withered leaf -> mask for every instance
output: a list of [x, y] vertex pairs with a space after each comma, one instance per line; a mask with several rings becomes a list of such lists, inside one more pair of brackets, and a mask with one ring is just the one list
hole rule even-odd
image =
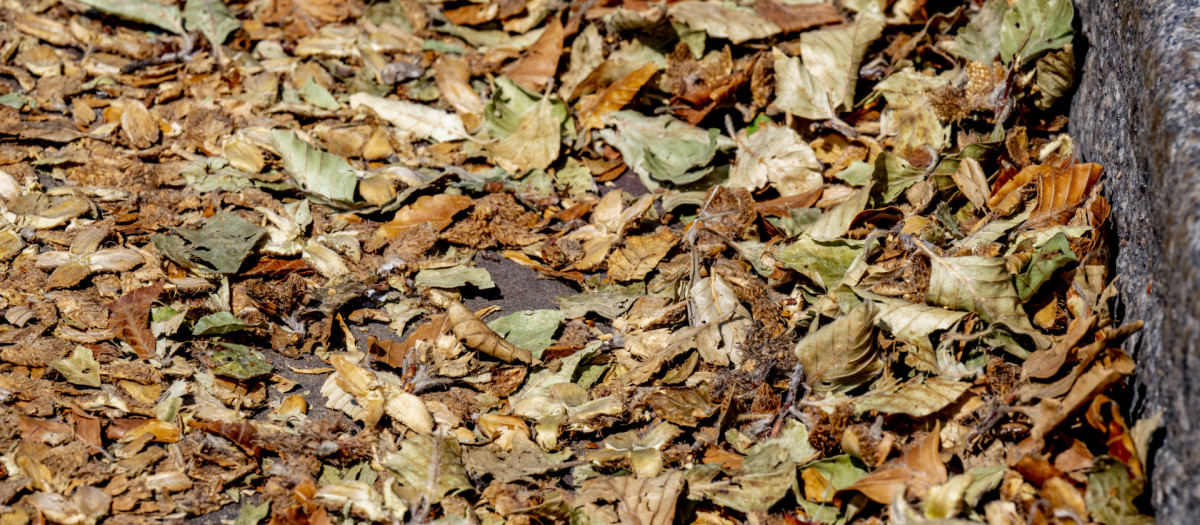
[[870, 300], [864, 302], [845, 315], [822, 327], [801, 341], [797, 346], [795, 352], [803, 366], [806, 383], [815, 390], [822, 391], [843, 392], [861, 385], [874, 378], [882, 369], [883, 364], [880, 360], [878, 349], [875, 344], [873, 319], [877, 308]]
[[586, 97], [580, 102], [578, 112], [580, 123], [584, 129], [596, 129], [604, 126], [603, 117], [608, 114], [621, 109], [632, 101], [639, 91], [659, 70], [659, 66], [651, 61], [604, 88], [597, 94]]
[[558, 68], [559, 60], [562, 54], [564, 34], [561, 19], [557, 16], [553, 16], [544, 31], [537, 40], [526, 52], [524, 56], [510, 67], [505, 73], [508, 77], [525, 88], [535, 91], [541, 91], [554, 76]]
[[114, 331], [116, 337], [130, 345], [139, 358], [146, 359], [154, 356], [156, 349], [156, 339], [149, 327], [149, 317], [150, 307], [162, 291], [166, 281], [159, 281], [154, 284], [134, 290], [122, 296], [110, 306], [109, 328]]
[[649, 272], [653, 270], [679, 240], [669, 229], [664, 228], [652, 235], [626, 237], [624, 246], [611, 254], [608, 260], [608, 270], [609, 276], [618, 281], [642, 280]]
[[897, 492], [908, 491], [922, 498], [930, 487], [940, 485], [948, 480], [947, 468], [938, 457], [941, 425], [939, 421], [925, 437], [913, 445], [900, 457], [889, 461], [872, 473], [860, 479], [844, 490], [861, 492], [873, 501], [886, 504], [892, 501]]

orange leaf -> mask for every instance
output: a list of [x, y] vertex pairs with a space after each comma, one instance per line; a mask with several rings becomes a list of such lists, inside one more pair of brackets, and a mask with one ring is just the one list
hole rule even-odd
[[872, 500], [884, 504], [889, 504], [898, 491], [910, 489], [920, 498], [929, 488], [946, 482], [948, 478], [946, 467], [938, 458], [938, 452], [940, 441], [940, 421], [921, 442], [915, 444], [902, 456], [886, 463], [874, 472], [860, 479], [845, 490], [857, 490]]
[[658, 66], [651, 61], [612, 84], [599, 93], [588, 97], [581, 101], [578, 112], [580, 121], [584, 129], [597, 129], [603, 127], [602, 117], [623, 107], [633, 99], [644, 84], [649, 81], [658, 70]]
[[397, 210], [393, 220], [383, 224], [374, 235], [386, 241], [412, 228], [424, 223], [432, 224], [438, 232], [450, 224], [454, 215], [472, 205], [472, 198], [463, 195], [437, 194], [437, 195], [419, 197], [414, 203]]
[[1092, 163], [1074, 165], [1063, 169], [1040, 173], [1037, 183], [1038, 203], [1027, 222], [1026, 226], [1036, 225], [1040, 227], [1063, 224], [1069, 220], [1072, 213], [1083, 201], [1099, 178], [1103, 170], [1100, 165]]
[[111, 315], [109, 319], [109, 328], [115, 331], [115, 337], [129, 344], [141, 359], [149, 358], [155, 355], [155, 338], [149, 327], [149, 311], [152, 304], [163, 290], [164, 282], [160, 281], [152, 285], [135, 290], [126, 294], [110, 305]]
[[540, 37], [526, 52], [524, 56], [510, 66], [505, 75], [518, 84], [530, 90], [539, 91], [552, 79], [557, 71], [560, 57], [563, 51], [564, 32], [562, 23], [558, 17], [554, 17]]

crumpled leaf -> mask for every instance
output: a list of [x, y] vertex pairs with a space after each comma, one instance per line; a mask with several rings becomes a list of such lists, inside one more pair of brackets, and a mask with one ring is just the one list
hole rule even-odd
[[1071, 42], [1073, 35], [1071, 24], [1074, 17], [1074, 9], [1070, 0], [1023, 0], [1014, 5], [1005, 13], [1000, 31], [1000, 57], [1006, 65], [1012, 63], [1016, 57], [1020, 57], [1023, 62], [1036, 57], [1045, 51], [1058, 49]]
[[1076, 255], [1071, 248], [1066, 235], [1060, 232], [1036, 250], [1027, 270], [1015, 277], [1016, 290], [1021, 301], [1026, 302], [1046, 283], [1050, 280], [1057, 271], [1078, 260]]
[[386, 456], [383, 463], [398, 475], [403, 484], [402, 496], [413, 506], [420, 504], [423, 500], [437, 504], [448, 495], [473, 490], [461, 457], [461, 448], [457, 440], [450, 436], [434, 435], [416, 435], [399, 443], [399, 450]]
[[193, 327], [192, 334], [196, 336], [228, 334], [226, 333], [253, 328], [265, 328], [265, 323], [251, 324], [245, 323], [230, 312], [226, 311], [222, 311], [207, 315], [197, 320]]
[[1075, 81], [1075, 55], [1072, 47], [1068, 45], [1061, 51], [1050, 53], [1038, 59], [1036, 64], [1038, 96], [1036, 107], [1043, 110], [1047, 110], [1068, 91]]
[[[794, 433], [763, 442], [744, 458], [739, 468], [723, 469], [714, 464], [697, 465], [688, 472], [689, 499], [705, 498], [718, 505], [749, 513], [767, 510], [784, 497], [796, 481], [796, 462], [792, 453], [793, 447], [804, 445], [793, 441]], [[728, 477], [719, 481], [714, 478], [723, 470]]]
[[914, 68], [909, 67], [894, 73], [875, 86], [875, 90], [883, 95], [888, 104], [882, 113], [880, 123], [883, 135], [893, 137], [896, 153], [904, 157], [922, 146], [929, 146], [939, 151], [950, 141], [950, 128], [941, 122], [928, 95], [932, 90], [949, 85], [953, 72], [947, 72], [937, 76], [929, 76], [918, 73]]
[[779, 249], [775, 255], [776, 259], [787, 267], [791, 268], [810, 279], [818, 286], [828, 291], [835, 289], [841, 282], [844, 276], [862, 250], [862, 241], [834, 240], [818, 240], [808, 235], [802, 235], [798, 240]]
[[889, 461], [870, 474], [860, 479], [844, 490], [861, 492], [875, 502], [886, 504], [890, 503], [898, 493], [906, 492], [914, 494], [922, 499], [930, 488], [945, 483], [948, 479], [946, 467], [938, 457], [941, 424], [939, 420], [930, 432], [920, 442], [914, 443], [904, 455]]
[[740, 364], [743, 359], [744, 349], [740, 347], [750, 326], [750, 312], [743, 306], [730, 285], [717, 273], [696, 281], [688, 291], [693, 307], [691, 314], [695, 326], [705, 326], [696, 336], [697, 346], [701, 356], [705, 361], [723, 367], [729, 363]]
[[810, 519], [824, 523], [835, 523], [842, 515], [840, 508], [832, 504], [837, 493], [849, 487], [867, 474], [862, 465], [849, 455], [842, 455], [810, 463], [801, 469], [800, 476], [800, 490], [795, 497]]
[[822, 172], [823, 166], [810, 146], [791, 128], [783, 126], [769, 126], [757, 131], [748, 137], [743, 135], [738, 142], [737, 158], [727, 185], [755, 191], [765, 186], [769, 182], [783, 197], [805, 194], [821, 188], [824, 182]]
[[899, 385], [881, 390], [874, 390], [856, 398], [853, 401], [855, 412], [859, 414], [870, 411], [875, 411], [888, 414], [905, 414], [915, 418], [922, 418], [939, 411], [953, 403], [971, 386], [971, 382], [961, 381], [946, 377], [916, 377]]
[[547, 97], [532, 106], [520, 118], [516, 131], [488, 148], [496, 164], [510, 172], [519, 173], [535, 169], [547, 169], [558, 157], [561, 143], [559, 123], [553, 118], [552, 106]]
[[353, 201], [354, 191], [357, 184], [356, 170], [343, 158], [322, 151], [301, 140], [294, 131], [280, 130], [272, 130], [271, 135], [272, 144], [280, 154], [285, 169], [308, 191], [332, 200], [346, 202]]
[[1000, 54], [1001, 41], [999, 36], [1009, 5], [1005, 0], [987, 0], [978, 13], [972, 17], [966, 26], [960, 29], [954, 40], [953, 53], [978, 63], [991, 64]]
[[[516, 131], [522, 118], [532, 107], [545, 98], [538, 93], [527, 90], [506, 77], [499, 77], [494, 80], [492, 97], [484, 105], [485, 128], [492, 137], [502, 140]], [[551, 106], [551, 115], [561, 128], [562, 135], [569, 137], [575, 134], [574, 125], [565, 104], [561, 101], [552, 101]]]
[[70, 358], [56, 360], [51, 363], [51, 367], [60, 373], [68, 381], [74, 384], [98, 388], [101, 386], [99, 362], [94, 358], [92, 350], [85, 347], [81, 346], [75, 348]]
[[1003, 258], [971, 256], [953, 257], [942, 257], [920, 244], [922, 249], [929, 258], [932, 268], [926, 302], [956, 310], [974, 312], [987, 322], [1003, 324], [1020, 333], [1035, 333], [1023, 308]]
[[640, 280], [653, 270], [679, 240], [669, 229], [664, 228], [652, 235], [626, 237], [624, 245], [612, 253], [607, 262], [608, 273], [610, 277], [618, 281]]
[[530, 350], [515, 345], [504, 339], [480, 320], [461, 303], [454, 301], [448, 305], [447, 310], [448, 321], [454, 334], [468, 347], [506, 362], [518, 361], [524, 363], [529, 363], [534, 360]]
[[666, 525], [674, 522], [677, 500], [684, 487], [684, 474], [676, 469], [656, 477], [649, 478], [619, 477], [605, 476], [584, 481], [579, 491], [581, 500], [591, 503], [598, 501], [610, 501], [615, 503], [617, 518], [623, 523], [635, 523], [649, 525]]
[[801, 34], [801, 51], [799, 59], [787, 58], [778, 51], [775, 52], [778, 95], [775, 104], [786, 112], [805, 118], [817, 120], [836, 119], [839, 109], [848, 109], [854, 102], [854, 96], [859, 67], [868, 46], [881, 36], [884, 23], [882, 17], [877, 11], [864, 10], [859, 13], [855, 22], [834, 28], [806, 32]]
[[163, 254], [176, 263], [193, 270], [226, 274], [235, 273], [239, 270], [243, 262], [266, 231], [234, 214], [222, 211], [207, 220], [201, 229], [187, 229], [179, 228], [175, 230], [183, 239], [156, 234], [152, 238], [155, 245]]
[[1086, 496], [1087, 508], [1094, 520], [1100, 523], [1126, 525], [1148, 525], [1155, 522], [1153, 517], [1142, 514], [1133, 501], [1142, 494], [1144, 480], [1132, 477], [1125, 466], [1113, 458], [1105, 457], [1097, 461], [1088, 477]]
[[647, 186], [653, 188], [658, 186], [655, 181], [666, 181], [678, 185], [694, 182], [709, 173], [711, 169], [702, 169], [711, 162], [718, 149], [722, 148], [729, 142], [716, 129], [704, 130], [668, 116], [647, 117], [638, 112], [620, 111], [612, 114], [609, 119], [616, 129], [606, 129], [599, 132], [599, 137], [611, 144], [619, 150], [627, 165], [639, 175]]
[[413, 134], [416, 138], [441, 142], [462, 140], [469, 137], [460, 117], [425, 105], [410, 102], [386, 99], [362, 92], [351, 95], [350, 100], [351, 108], [356, 110], [362, 107], [367, 107], [376, 113], [380, 118], [389, 122], [401, 130]]
[[910, 303], [904, 300], [859, 292], [864, 298], [868, 298], [877, 303], [876, 325], [881, 329], [887, 331], [900, 340], [915, 345], [926, 352], [934, 350], [929, 338], [933, 332], [949, 329], [968, 313], [922, 304]]
[[214, 49], [219, 49], [231, 33], [241, 28], [241, 24], [228, 8], [223, 0], [187, 0], [182, 13], [184, 26], [187, 30], [200, 32], [207, 38]]
[[243, 345], [221, 342], [216, 343], [224, 348], [213, 353], [210, 358], [213, 365], [213, 373], [241, 380], [251, 379], [270, 373], [272, 366], [260, 352]]
[[866, 383], [879, 374], [883, 367], [874, 338], [874, 319], [876, 308], [872, 301], [866, 300], [849, 313], [820, 328], [814, 333], [804, 338], [796, 347], [795, 352], [804, 368], [805, 382], [817, 392], [844, 392]]
[[718, 2], [696, 1], [687, 1], [672, 4], [669, 9], [669, 13], [672, 18], [686, 24], [691, 28], [705, 31], [709, 36], [727, 39], [736, 44], [770, 37], [781, 32], [780, 27], [768, 20], [761, 18], [755, 11], [737, 7], [730, 7]]
[[645, 282], [635, 282], [628, 285], [609, 284], [599, 286], [595, 290], [568, 296], [560, 296], [555, 299], [567, 318], [582, 317], [590, 312], [594, 312], [602, 317], [609, 319], [615, 319], [629, 309], [635, 300], [645, 295]]
[[602, 448], [588, 452], [585, 457], [590, 461], [603, 464], [627, 458], [637, 478], [653, 478], [662, 472], [663, 466], [662, 449], [683, 432], [680, 428], [670, 423], [661, 422], [641, 434], [636, 430], [610, 435], [602, 444]]

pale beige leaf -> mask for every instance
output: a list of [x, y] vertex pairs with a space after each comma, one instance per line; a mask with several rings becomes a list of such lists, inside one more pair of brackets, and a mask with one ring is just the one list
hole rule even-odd
[[985, 209], [990, 191], [985, 176], [979, 163], [975, 159], [968, 157], [961, 161], [957, 170], [952, 174], [952, 178], [962, 193], [979, 209]]
[[656, 267], [662, 259], [679, 240], [669, 229], [663, 228], [653, 235], [633, 236], [626, 238], [624, 247], [612, 253], [608, 260], [608, 273], [611, 278], [620, 281], [640, 280]]
[[669, 12], [671, 17], [684, 23], [693, 29], [704, 30], [710, 36], [727, 39], [736, 44], [752, 40], [764, 39], [782, 32], [779, 26], [759, 16], [752, 10], [736, 8], [717, 2], [686, 1], [671, 5]]
[[544, 97], [522, 115], [516, 131], [488, 148], [498, 166], [512, 173], [520, 173], [534, 169], [545, 169], [558, 158], [561, 144], [559, 121], [553, 117], [552, 106], [548, 97]]
[[399, 129], [410, 133], [420, 139], [430, 139], [441, 142], [467, 139], [468, 135], [460, 117], [423, 104], [387, 99], [364, 93], [356, 93], [350, 96], [351, 109], [369, 108], [381, 118], [391, 123]]
[[770, 126], [740, 140], [735, 164], [727, 185], [744, 188], [753, 191], [763, 188], [768, 182], [784, 197], [805, 194], [821, 188], [824, 182], [822, 174], [823, 166], [810, 146], [792, 128], [781, 126]]

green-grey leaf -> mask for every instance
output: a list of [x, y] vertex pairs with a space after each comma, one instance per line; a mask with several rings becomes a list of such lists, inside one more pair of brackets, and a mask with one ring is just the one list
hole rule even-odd
[[988, 0], [983, 6], [980, 12], [971, 17], [970, 21], [958, 34], [955, 39], [954, 53], [967, 59], [985, 64], [991, 64], [1000, 52], [1000, 32], [1004, 17], [1009, 8], [1006, 0]]
[[1098, 460], [1089, 474], [1085, 501], [1093, 520], [1110, 525], [1150, 525], [1155, 522], [1154, 518], [1140, 513], [1133, 501], [1143, 492], [1143, 481], [1130, 476], [1125, 465], [1110, 457], [1105, 456]]
[[846, 315], [842, 316], [803, 339], [796, 347], [796, 354], [804, 368], [806, 383], [816, 391], [827, 392], [845, 392], [868, 382], [881, 372], [883, 367], [874, 338], [875, 304], [870, 301], [865, 301]]
[[488, 323], [488, 327], [516, 346], [530, 350], [539, 359], [543, 351], [551, 344], [554, 334], [565, 317], [562, 311], [547, 309], [517, 312], [500, 318]]
[[627, 165], [638, 174], [647, 185], [657, 187], [656, 181], [668, 181], [677, 185], [684, 185], [700, 179], [711, 170], [703, 168], [711, 162], [717, 150], [733, 144], [714, 129], [706, 130], [665, 115], [656, 117], [647, 117], [635, 111], [619, 111], [609, 117], [616, 129], [603, 129], [598, 135], [620, 151]]
[[451, 268], [431, 269], [425, 269], [418, 272], [414, 278], [415, 283], [420, 286], [439, 288], [458, 288], [470, 283], [479, 289], [489, 289], [495, 287], [495, 285], [486, 269], [479, 267], [471, 267], [460, 265]]
[[[539, 94], [525, 89], [506, 77], [495, 78], [493, 96], [485, 103], [485, 128], [492, 137], [503, 139], [515, 132], [519, 124], [520, 118], [543, 97]], [[551, 103], [551, 117], [559, 122], [564, 135], [570, 137], [575, 135], [575, 128], [565, 104], [561, 101], [555, 101]]]
[[933, 346], [928, 336], [934, 332], [948, 329], [968, 314], [965, 312], [949, 310], [939, 307], [913, 303], [900, 299], [860, 292], [860, 296], [877, 302], [876, 326], [890, 333], [900, 340], [915, 345], [924, 351], [933, 351]]
[[921, 248], [929, 257], [932, 268], [926, 301], [931, 304], [941, 305], [952, 309], [977, 313], [984, 320], [991, 323], [1003, 323], [1014, 329], [1032, 332], [1032, 327], [1022, 306], [1003, 258], [974, 256], [942, 257], [920, 243]]
[[343, 158], [322, 151], [301, 140], [293, 131], [277, 129], [271, 132], [272, 143], [281, 156], [284, 168], [308, 191], [334, 201], [352, 202], [357, 181], [356, 170]]
[[905, 414], [915, 418], [922, 418], [939, 411], [957, 400], [973, 384], [968, 381], [959, 381], [946, 377], [936, 377], [928, 378], [918, 377], [896, 386], [881, 390], [872, 391], [855, 399], [853, 403], [856, 414], [872, 411], [888, 414]]
[[271, 372], [272, 366], [259, 351], [237, 344], [219, 342], [225, 349], [214, 352], [210, 358], [213, 365], [213, 373], [241, 380], [246, 380], [265, 375]]
[[51, 363], [51, 367], [58, 371], [69, 383], [99, 388], [101, 384], [100, 377], [100, 365], [93, 355], [92, 350], [82, 346], [77, 346], [70, 358], [56, 360]]
[[199, 319], [193, 327], [193, 335], [198, 336], [224, 334], [245, 329], [266, 326], [262, 323], [256, 324], [251, 324], [245, 323], [228, 311], [222, 311], [207, 315]]
[[1025, 302], [1037, 292], [1043, 284], [1049, 281], [1055, 272], [1078, 260], [1076, 255], [1071, 248], [1066, 235], [1060, 232], [1039, 248], [1035, 253], [1027, 269], [1016, 277], [1015, 282], [1020, 301]]
[[1043, 52], [1058, 49], [1071, 42], [1073, 38], [1072, 23], [1074, 12], [1071, 0], [1022, 0], [1005, 13], [1000, 33], [1000, 50], [1001, 58], [1005, 64], [1009, 64], [1018, 56], [1024, 61], [1034, 58]]
[[[821, 474], [829, 483], [828, 496], [831, 500], [835, 493], [852, 485], [867, 474], [866, 470], [859, 465], [853, 458], [847, 455], [842, 455], [821, 460], [807, 465], [804, 470], [812, 469]], [[806, 498], [798, 495], [796, 499], [811, 520], [823, 523], [839, 523], [844, 522], [845, 518], [837, 506], [810, 501]]]
[[400, 449], [386, 457], [384, 464], [398, 475], [404, 487], [409, 503], [414, 505], [424, 500], [432, 504], [438, 504], [446, 495], [473, 489], [461, 458], [461, 448], [457, 440], [450, 436], [428, 435], [417, 435], [400, 443]]
[[197, 31], [201, 33], [207, 38], [214, 49], [219, 49], [230, 34], [240, 28], [241, 24], [228, 8], [223, 0], [187, 0], [182, 14], [185, 28], [191, 31]]
[[570, 296], [560, 296], [555, 298], [567, 319], [582, 317], [591, 311], [610, 320], [619, 316], [629, 309], [634, 301], [645, 294], [645, 282], [635, 282], [628, 285], [623, 285], [612, 283], [605, 283], [589, 280], [586, 284], [595, 286], [595, 290], [584, 292]]
[[777, 260], [812, 280], [816, 284], [828, 291], [837, 287], [863, 247], [863, 241], [837, 239], [833, 240], [818, 240], [808, 235], [804, 235], [796, 241], [778, 250], [775, 255]]
[[[182, 238], [158, 234], [151, 238], [157, 249], [173, 261], [189, 269], [227, 274], [237, 272], [245, 259], [253, 250], [258, 241], [267, 231], [234, 214], [221, 211], [208, 219], [202, 228], [193, 230], [180, 228], [176, 230]], [[204, 262], [208, 266], [202, 266], [197, 263], [197, 259]]]
[[185, 34], [180, 11], [176, 5], [166, 5], [145, 0], [76, 0], [80, 3], [100, 11], [126, 20], [158, 27], [167, 31], [182, 35]]
[[259, 505], [254, 505], [248, 502], [244, 503], [240, 509], [237, 517], [234, 522], [234, 525], [255, 525], [269, 514], [271, 501], [272, 500], [268, 499]]
[[309, 76], [304, 86], [300, 89], [299, 93], [304, 101], [317, 107], [328, 110], [336, 110], [340, 108], [340, 105], [330, 92], [324, 87], [314, 81], [312, 76]]

